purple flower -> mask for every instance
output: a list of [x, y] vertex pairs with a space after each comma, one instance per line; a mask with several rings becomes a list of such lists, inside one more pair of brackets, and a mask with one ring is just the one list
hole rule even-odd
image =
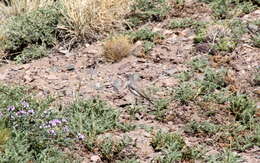
[[83, 134], [79, 133], [78, 132], [77, 137], [79, 140], [83, 140], [85, 137]]
[[34, 114], [35, 113], [33, 109], [31, 109], [27, 111], [29, 114]]
[[19, 115], [27, 115], [27, 112], [23, 110], [18, 111], [16, 114]]
[[54, 127], [55, 126], [62, 123], [60, 120], [56, 119], [49, 121], [49, 124]]
[[25, 102], [27, 101], [22, 101], [21, 104], [22, 104], [24, 108], [28, 108], [29, 107], [29, 103]]
[[8, 106], [7, 110], [10, 111], [14, 111], [15, 110], [15, 106]]
[[56, 135], [56, 132], [52, 129], [47, 132], [52, 135]]

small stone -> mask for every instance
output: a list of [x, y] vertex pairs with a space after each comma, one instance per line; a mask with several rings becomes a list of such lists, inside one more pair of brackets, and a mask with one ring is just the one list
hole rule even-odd
[[31, 76], [30, 78], [30, 75], [25, 75], [24, 78], [26, 82], [32, 82], [34, 80]]
[[94, 88], [97, 90], [101, 90], [103, 86], [102, 87], [101, 83], [95, 83]]
[[260, 96], [260, 88], [258, 88], [253, 91], [253, 92], [258, 95]]
[[74, 65], [69, 65], [65, 67], [67, 68], [66, 69], [67, 71], [71, 71], [75, 70], [75, 69]]
[[253, 32], [257, 32], [258, 30], [258, 26], [253, 24], [248, 24], [248, 28]]
[[49, 80], [57, 80], [59, 78], [55, 75], [51, 74], [52, 75], [48, 75], [46, 78]]

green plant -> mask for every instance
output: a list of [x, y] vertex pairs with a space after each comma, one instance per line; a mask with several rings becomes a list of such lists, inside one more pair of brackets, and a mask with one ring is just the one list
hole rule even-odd
[[[44, 8], [40, 8], [34, 11], [24, 14], [24, 15], [12, 17], [4, 26], [5, 30], [2, 33], [4, 39], [0, 39], [0, 44], [5, 52], [11, 57], [22, 55], [18, 60], [25, 57], [27, 61], [33, 59], [29, 57], [37, 58], [43, 55], [43, 48], [38, 48], [39, 46], [48, 47], [52, 47], [56, 42], [57, 32], [56, 28], [60, 18], [60, 14], [56, 6], [52, 6]], [[31, 54], [36, 52], [40, 55], [37, 55]], [[23, 63], [25, 61], [22, 59]], [[28, 51], [33, 50], [30, 52]]]
[[207, 27], [204, 23], [204, 25], [201, 25], [196, 28], [195, 29], [196, 36], [194, 38], [194, 43], [201, 43], [206, 42], [207, 38]]
[[141, 162], [135, 159], [127, 159], [122, 161], [118, 161], [115, 163], [139, 163]]
[[119, 154], [127, 145], [127, 143], [123, 140], [113, 140], [112, 138], [108, 137], [106, 137], [102, 142], [99, 147], [100, 153], [101, 153], [103, 158], [110, 161], [115, 160], [116, 158]]
[[225, 88], [220, 89], [219, 91], [215, 91], [205, 95], [203, 97], [204, 100], [210, 102], [210, 101], [213, 102], [220, 104], [224, 104], [229, 101], [229, 99], [232, 95], [233, 93], [229, 91]]
[[201, 123], [194, 121], [187, 123], [185, 127], [185, 132], [187, 133], [196, 134], [200, 134], [213, 135], [217, 133], [218, 131], [219, 126], [218, 128], [218, 126], [212, 123], [208, 122], [201, 122]]
[[233, 39], [229, 37], [225, 37], [223, 38], [222, 38], [218, 41], [216, 45], [213, 46], [214, 49], [218, 51], [232, 52], [235, 48], [237, 44], [237, 42], [233, 40], [231, 40]]
[[155, 110], [156, 111], [152, 112], [156, 117], [157, 120], [162, 120], [164, 119], [166, 115], [165, 114], [167, 110], [167, 108], [170, 102], [170, 99], [163, 98], [163, 99], [156, 100], [154, 103], [155, 105]]
[[256, 108], [254, 101], [253, 101], [247, 96], [242, 94], [238, 94], [230, 98], [229, 103], [230, 103], [230, 107], [228, 108], [234, 115], [237, 121], [238, 120], [242, 122], [242, 123], [246, 124], [252, 119], [254, 114], [255, 114]]
[[188, 102], [194, 100], [195, 96], [196, 98], [197, 92], [197, 91], [195, 87], [194, 83], [188, 82], [183, 82], [179, 87], [175, 88], [175, 92], [174, 90], [175, 95], [174, 98], [178, 100], [183, 104], [188, 104]]
[[72, 143], [70, 139], [63, 141], [70, 136], [70, 132], [64, 131], [68, 124], [68, 121], [64, 118], [54, 109], [49, 109], [52, 99], [36, 100], [27, 92], [25, 88], [19, 87], [8, 87], [0, 84], [0, 99], [1, 131], [3, 143], [1, 145], [0, 152], [1, 150], [0, 162], [28, 162], [32, 161], [47, 162], [51, 160], [65, 161], [69, 162], [68, 154], [62, 152], [61, 148], [56, 148], [57, 146], [64, 147]]
[[141, 106], [132, 105], [128, 107], [127, 110], [127, 111], [131, 117], [132, 118], [136, 118], [136, 114], [140, 113], [146, 109], [142, 106]]
[[196, 58], [192, 60], [189, 64], [192, 68], [194, 71], [203, 72], [205, 68], [206, 68], [208, 64], [208, 60], [204, 58]]
[[216, 85], [218, 88], [223, 87], [224, 87], [228, 84], [225, 82], [225, 78], [227, 71], [224, 69], [216, 70], [212, 69], [208, 68], [210, 69], [206, 69], [204, 73], [204, 80], [211, 83], [216, 84]]
[[[0, 162], [6, 162], [6, 160], [17, 162], [28, 162], [32, 161], [39, 162], [76, 162], [82, 159], [79, 157], [73, 156], [69, 153], [74, 151], [70, 147], [76, 144], [83, 144], [90, 150], [94, 147], [98, 147], [96, 144], [96, 136], [105, 132], [110, 131], [115, 129], [128, 130], [132, 127], [122, 123], [120, 123], [118, 119], [119, 113], [109, 107], [103, 102], [97, 99], [81, 101], [77, 101], [67, 108], [65, 112], [61, 106], [60, 110], [49, 107], [53, 99], [44, 99], [43, 101], [34, 99], [25, 88], [19, 87], [12, 88], [0, 85], [0, 116], [1, 120], [0, 127], [0, 141], [1, 145], [0, 150], [1, 154], [0, 158]], [[103, 144], [101, 148], [102, 153], [106, 153], [106, 147], [109, 147], [109, 141]], [[61, 152], [65, 147], [71, 150], [70, 152]], [[122, 143], [120, 143], [118, 149], [121, 147]]]
[[188, 81], [192, 78], [193, 74], [193, 72], [189, 71], [184, 71], [182, 72], [178, 74], [177, 73], [177, 78], [181, 81], [183, 82]]
[[0, 17], [0, 19], [2, 15], [3, 16], [3, 20], [8, 18], [12, 16], [18, 16], [23, 14], [26, 13], [36, 10], [39, 8], [45, 7], [54, 3], [54, 0], [36, 0], [32, 1], [28, 0], [6, 0], [4, 1], [0, 1], [0, 6], [2, 14]]
[[240, 156], [233, 152], [227, 149], [224, 149], [221, 153], [214, 155], [208, 156], [208, 158], [206, 160], [207, 162], [212, 163], [239, 163], [242, 161], [243, 161]]
[[258, 34], [254, 35], [251, 39], [253, 41], [253, 45], [258, 48], [260, 48], [260, 34]]
[[254, 5], [252, 1], [243, 1], [239, 3], [238, 4], [238, 9], [240, 9], [242, 13], [247, 14], [248, 14], [253, 11], [258, 7]]
[[199, 23], [195, 21], [190, 18], [182, 18], [184, 19], [179, 19], [173, 20], [170, 22], [169, 27], [170, 29], [181, 28], [185, 28], [190, 27], [194, 25], [196, 25]]
[[128, 33], [129, 36], [133, 42], [142, 41], [144, 41], [143, 46], [145, 54], [146, 53], [147, 53], [154, 47], [156, 42], [164, 38], [162, 35], [157, 32], [154, 32], [148, 28], [144, 28], [142, 29], [141, 29], [137, 31]]
[[153, 137], [151, 144], [154, 149], [158, 151], [162, 150], [166, 148], [171, 148], [179, 151], [180, 150], [186, 145], [184, 141], [181, 136], [173, 133], [169, 133], [160, 131]]
[[94, 99], [92, 100], [87, 101], [81, 100], [77, 101], [68, 108], [68, 110], [65, 115], [70, 119], [70, 126], [69, 126], [71, 130], [75, 136], [87, 138], [85, 144], [86, 142], [86, 144], [90, 150], [94, 148], [94, 143], [97, 135], [104, 133], [104, 132], [116, 129], [128, 130], [132, 127], [119, 122], [119, 112], [111, 108], [106, 104], [102, 101], [98, 99]]
[[176, 134], [164, 132], [159, 131], [153, 138], [151, 144], [153, 148], [157, 151], [162, 151], [164, 156], [158, 157], [156, 161], [164, 163], [169, 163], [178, 161], [189, 160], [195, 159], [201, 157], [201, 152], [198, 150], [194, 148], [188, 147], [181, 136]]
[[149, 21], [160, 21], [164, 19], [168, 13], [170, 8], [170, 7], [167, 2], [167, 0], [134, 0], [134, 2], [132, 6], [131, 7], [131, 13], [127, 18], [130, 24], [129, 25], [133, 27], [138, 26], [145, 23]]
[[226, 1], [227, 0], [215, 0], [217, 1], [213, 1], [211, 4], [213, 11], [213, 15], [218, 19], [224, 19], [229, 17], [230, 8], [229, 7], [230, 0]]
[[135, 42], [139, 40], [144, 41], [148, 41], [153, 42], [159, 39], [161, 39], [164, 37], [157, 32], [153, 32], [151, 29], [147, 28], [143, 28], [134, 32], [129, 33], [130, 38], [134, 41], [132, 42]]
[[35, 60], [43, 57], [47, 55], [47, 51], [48, 51], [44, 46], [32, 45], [30, 46], [32, 47], [28, 47], [24, 48], [20, 55], [17, 56], [13, 59], [18, 63], [27, 63], [33, 60]]
[[144, 46], [144, 53], [146, 54], [154, 48], [155, 44], [154, 42], [148, 41], [144, 41], [143, 48]]

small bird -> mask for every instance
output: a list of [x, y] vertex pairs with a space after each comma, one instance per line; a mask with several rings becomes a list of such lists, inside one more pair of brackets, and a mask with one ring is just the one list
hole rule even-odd
[[146, 100], [153, 105], [154, 105], [153, 101], [150, 98], [140, 86], [139, 87], [137, 83], [136, 85], [136, 82], [139, 78], [139, 76], [134, 74], [131, 74], [127, 76], [128, 80], [127, 83], [127, 87], [131, 93], [135, 95], [136, 96], [138, 96]]

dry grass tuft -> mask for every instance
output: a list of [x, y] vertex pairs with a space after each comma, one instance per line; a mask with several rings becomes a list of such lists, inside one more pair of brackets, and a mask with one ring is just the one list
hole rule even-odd
[[131, 0], [61, 0], [61, 4], [63, 4], [65, 8], [64, 12], [65, 20], [66, 24], [62, 28], [69, 33], [70, 36], [83, 39], [88, 41], [95, 40], [99, 39], [105, 35], [114, 31], [114, 29], [123, 28], [124, 17], [130, 10], [130, 6]]
[[133, 48], [133, 44], [132, 43], [127, 36], [116, 36], [118, 37], [114, 37], [106, 41], [105, 40], [104, 47], [104, 54], [103, 52], [104, 57], [110, 61], [115, 62], [119, 61], [128, 56], [131, 52]]
[[5, 5], [4, 2], [0, 2], [0, 21], [4, 20], [12, 16], [17, 16], [22, 14], [25, 13], [33, 11], [41, 7], [43, 7], [47, 5], [51, 5], [54, 1], [55, 0], [10, 0], [8, 6]]

